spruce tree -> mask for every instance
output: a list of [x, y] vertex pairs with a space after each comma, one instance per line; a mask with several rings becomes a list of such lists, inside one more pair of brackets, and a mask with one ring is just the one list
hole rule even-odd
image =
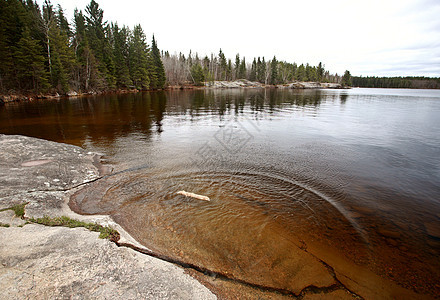
[[[341, 85], [345, 87], [346, 86], [350, 86], [352, 85], [352, 81], [350, 72], [347, 70], [346, 70], [343, 76], [341, 83]], [[382, 87], [381, 85], [380, 87]]]
[[129, 37], [129, 29], [125, 26], [120, 30], [117, 24], [112, 24], [112, 33], [114, 41], [113, 44], [113, 53], [115, 66], [116, 84], [118, 88], [129, 88], [132, 84], [129, 71], [129, 47], [128, 43]]
[[13, 88], [17, 88], [17, 71], [14, 65], [14, 44], [16, 46], [21, 37], [24, 27], [23, 19], [26, 12], [21, 2], [17, 0], [12, 0], [8, 1], [2, 0], [0, 2], [0, 87], [3, 92]]
[[105, 78], [105, 85], [109, 87], [115, 87], [115, 82], [113, 57], [109, 41], [109, 28], [103, 18], [104, 13], [97, 2], [93, 0], [91, 0], [90, 4], [85, 8], [86, 14], [85, 18], [86, 22], [86, 31], [87, 41], [92, 52], [98, 63], [99, 76]]
[[304, 64], [302, 64], [297, 68], [296, 72], [296, 76], [295, 76], [298, 81], [305, 81], [307, 80], [306, 75], [305, 67]]
[[317, 77], [319, 82], [322, 82], [324, 75], [325, 70], [323, 65], [320, 61], [317, 67]]
[[129, 53], [129, 59], [130, 63], [129, 66], [130, 76], [133, 83], [136, 88], [141, 89], [148, 89], [150, 84], [149, 73], [150, 66], [150, 62], [149, 55], [150, 57], [149, 49], [146, 42], [146, 38], [142, 28], [140, 25], [136, 25], [133, 30], [132, 35], [130, 42]]
[[191, 76], [194, 81], [194, 84], [198, 86], [201, 86], [205, 80], [204, 70], [200, 64], [193, 64], [190, 71], [191, 72]]
[[155, 76], [155, 81], [151, 83], [151, 88], [156, 89], [162, 89], [165, 85], [166, 79], [165, 72], [163, 64], [161, 57], [159, 48], [157, 47], [157, 43], [153, 34], [151, 53]]
[[228, 80], [228, 81], [232, 80], [232, 63], [231, 59], [228, 59], [228, 63], [226, 73], [226, 80]]
[[235, 63], [235, 79], [238, 79], [239, 77], [240, 61], [240, 57], [238, 53], [236, 54]]
[[257, 61], [256, 68], [256, 80], [259, 82], [261, 82], [261, 60], [259, 56]]
[[44, 63], [45, 63], [45, 59], [42, 53], [41, 45], [31, 37], [29, 30], [26, 28], [14, 51], [14, 58], [17, 70], [17, 77], [20, 89], [31, 90], [31, 89], [35, 92], [45, 92], [49, 86], [48, 78]]
[[218, 57], [219, 57], [219, 63], [220, 67], [219, 78], [221, 80], [226, 80], [226, 76], [227, 62], [226, 58], [224, 54], [221, 49], [220, 49]]
[[278, 84], [278, 63], [275, 56], [271, 62], [271, 71], [270, 84], [274, 85]]
[[243, 57], [242, 61], [241, 59], [239, 74], [239, 78], [242, 79], [246, 78], [246, 64], [245, 57]]
[[250, 74], [249, 80], [252, 81], [256, 81], [257, 75], [257, 64], [256, 59], [255, 57], [252, 63]]

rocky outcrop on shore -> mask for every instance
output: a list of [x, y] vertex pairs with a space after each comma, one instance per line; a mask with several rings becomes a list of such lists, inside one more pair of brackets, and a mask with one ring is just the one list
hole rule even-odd
[[206, 88], [257, 88], [278, 88], [301, 89], [340, 89], [345, 88], [340, 85], [342, 84], [334, 83], [307, 82], [303, 82], [297, 81], [289, 84], [279, 85], [266, 85], [259, 82], [255, 82], [244, 79], [233, 81], [220, 81], [206, 82], [205, 85]]
[[213, 88], [263, 88], [266, 86], [264, 84], [257, 82], [253, 82], [248, 80], [242, 79], [234, 81], [218, 81], [206, 82], [204, 87]]
[[[171, 263], [143, 254], [128, 247], [119, 246], [111, 241], [98, 238], [98, 233], [81, 228], [51, 227], [27, 223], [28, 218], [66, 216], [80, 220], [113, 227], [121, 234], [120, 243], [142, 247], [108, 216], [80, 216], [71, 211], [67, 204], [70, 195], [85, 185], [98, 179], [105, 175], [106, 170], [100, 167], [95, 154], [87, 152], [79, 147], [20, 136], [0, 135], [0, 234], [0, 299], [57, 299], [74, 297], [80, 299], [210, 299], [216, 298], [209, 290], [196, 280], [185, 273], [183, 269]], [[18, 218], [9, 207], [26, 203], [24, 214], [25, 220]]]
[[330, 83], [310, 82], [294, 82], [292, 83], [285, 86], [285, 87], [293, 89], [343, 89], [343, 87], [338, 83]]

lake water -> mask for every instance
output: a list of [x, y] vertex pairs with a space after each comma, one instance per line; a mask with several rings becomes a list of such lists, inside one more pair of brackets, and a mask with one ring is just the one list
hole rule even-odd
[[[288, 249], [294, 244], [319, 243], [323, 249], [333, 249], [351, 261], [401, 285], [423, 293], [440, 295], [440, 91], [384, 89], [320, 90], [240, 89], [228, 90], [175, 91], [101, 96], [10, 104], [0, 108], [0, 133], [27, 135], [76, 145], [103, 154], [103, 162], [114, 166], [114, 174], [73, 200], [72, 208], [84, 214], [109, 214], [143, 244], [158, 252], [263, 285], [285, 285], [284, 279], [290, 270], [295, 268]], [[208, 196], [212, 201], [198, 200], [175, 194], [181, 190]]]

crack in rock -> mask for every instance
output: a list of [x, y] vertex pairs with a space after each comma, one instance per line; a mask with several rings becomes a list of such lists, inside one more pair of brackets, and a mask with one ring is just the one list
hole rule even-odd
[[225, 273], [211, 270], [204, 267], [189, 263], [164, 255], [152, 251], [147, 249], [138, 247], [128, 243], [124, 243], [114, 242], [119, 247], [126, 247], [138, 252], [179, 266], [185, 269], [192, 269], [205, 275], [240, 284], [266, 292], [269, 292], [291, 297], [296, 299], [300, 299], [309, 294], [329, 293], [338, 290], [343, 290], [359, 299], [364, 299], [351, 291], [338, 280], [334, 272], [333, 268], [323, 261], [318, 259], [326, 268], [330, 268], [329, 270], [337, 283], [333, 284], [329, 286], [319, 287], [312, 285], [307, 286], [301, 290], [298, 294], [286, 289], [279, 288], [253, 283], [233, 276]]

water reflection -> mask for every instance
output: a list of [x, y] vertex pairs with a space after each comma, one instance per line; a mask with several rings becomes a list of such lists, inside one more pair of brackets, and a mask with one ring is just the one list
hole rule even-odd
[[234, 114], [238, 115], [247, 113], [246, 106], [252, 112], [267, 112], [271, 114], [281, 111], [285, 108], [300, 107], [317, 110], [321, 102], [327, 100], [319, 90], [309, 91], [301, 91], [294, 93], [287, 91], [261, 89], [249, 90], [238, 89], [236, 90], [212, 90], [159, 92], [118, 95], [92, 96], [73, 99], [49, 100], [10, 104], [0, 109], [0, 128], [2, 133], [11, 134], [22, 134], [45, 139], [64, 142], [82, 146], [86, 140], [104, 142], [111, 145], [118, 137], [129, 135], [134, 132], [141, 134], [147, 139], [153, 134], [159, 134], [166, 129], [162, 121], [166, 115], [187, 114], [193, 119], [201, 114], [209, 113], [218, 115], [220, 118], [225, 115]]

